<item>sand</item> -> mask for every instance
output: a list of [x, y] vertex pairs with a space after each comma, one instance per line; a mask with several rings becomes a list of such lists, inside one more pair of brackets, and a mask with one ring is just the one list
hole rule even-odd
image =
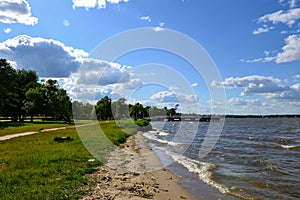
[[89, 179], [94, 183], [89, 186], [85, 186], [83, 189], [90, 191], [87, 196], [83, 197], [82, 200], [100, 199], [107, 200], [111, 199], [122, 200], [132, 199], [134, 200], [145, 199], [168, 200], [168, 199], [177, 200], [187, 199], [191, 200], [196, 199], [184, 187], [180, 185], [180, 178], [178, 177], [162, 166], [155, 154], [146, 144], [140, 132], [139, 134], [130, 137], [124, 145], [112, 152], [107, 164], [100, 166], [94, 174], [90, 174]]

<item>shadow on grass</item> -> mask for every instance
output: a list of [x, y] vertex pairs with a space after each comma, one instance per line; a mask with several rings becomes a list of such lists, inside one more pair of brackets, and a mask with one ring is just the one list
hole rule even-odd
[[71, 125], [75, 123], [74, 122], [68, 123], [67, 123], [64, 121], [42, 121], [28, 122], [30, 121], [22, 122], [9, 122], [5, 121], [7, 122], [0, 122], [0, 130], [1, 130], [11, 127], [23, 127], [28, 125], [29, 124], [33, 124], [31, 125], [38, 124], [36, 125], [45, 124], [67, 124]]
[[21, 123], [7, 122], [0, 122], [0, 131], [2, 128], [2, 130], [9, 127], [19, 127], [27, 125], [25, 123]]

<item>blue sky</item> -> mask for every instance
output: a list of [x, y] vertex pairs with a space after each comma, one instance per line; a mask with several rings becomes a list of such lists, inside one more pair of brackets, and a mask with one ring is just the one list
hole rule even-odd
[[[54, 0], [45, 2], [40, 0], [0, 0], [0, 57], [5, 58], [16, 68], [34, 69], [42, 78], [55, 78], [69, 93], [72, 99], [92, 103], [107, 94], [115, 99], [123, 96], [130, 102], [138, 101], [146, 105], [154, 105], [159, 107], [172, 106], [179, 102], [181, 111], [186, 112], [205, 113], [209, 112], [235, 114], [267, 114], [300, 113], [300, 0], [251, 0], [245, 1], [227, 0], [221, 1], [181, 0]], [[158, 49], [142, 49], [130, 52], [113, 61], [91, 56], [101, 44], [114, 36], [123, 32], [146, 27], [160, 35], [174, 29], [202, 46], [215, 64], [221, 78], [205, 83], [205, 78], [186, 60], [178, 55]], [[213, 98], [213, 90], [225, 90], [226, 94], [223, 101]], [[174, 40], [174, 46], [185, 46], [179, 41]], [[147, 39], [147, 34], [139, 37]], [[117, 45], [112, 48], [122, 48]], [[195, 53], [192, 48], [189, 53]]]

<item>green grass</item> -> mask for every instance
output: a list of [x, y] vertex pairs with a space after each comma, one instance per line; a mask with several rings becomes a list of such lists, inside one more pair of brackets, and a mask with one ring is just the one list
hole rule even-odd
[[67, 126], [65, 127], [75, 125], [72, 123], [67, 123], [69, 124], [62, 122], [45, 122], [39, 121], [41, 122], [37, 122], [29, 123], [31, 122], [20, 123], [4, 122], [0, 122], [0, 136], [8, 135], [13, 134], [26, 132], [31, 131], [39, 131], [44, 129], [53, 128], [57, 128]]
[[[46, 133], [40, 133], [33, 135], [0, 142], [0, 199], [78, 199], [84, 192], [79, 189], [81, 185], [89, 183], [84, 175], [93, 172], [96, 166], [100, 164], [99, 162], [88, 162], [92, 157], [82, 144], [74, 128]], [[54, 142], [53, 137], [64, 137], [69, 136], [73, 138], [73, 141], [61, 143]]]
[[[101, 162], [105, 162], [106, 157], [115, 146], [124, 142], [129, 135], [137, 132], [137, 125], [133, 126], [130, 122], [122, 122], [122, 131], [114, 122], [100, 122], [101, 128], [103, 132], [99, 132], [99, 125], [84, 126], [77, 129], [73, 128], [49, 132], [39, 133], [33, 135], [11, 139], [6, 141], [0, 141], [0, 199], [79, 199], [87, 192], [80, 189], [82, 185], [90, 184], [85, 175], [94, 172], [96, 168]], [[55, 142], [54, 137], [68, 137], [69, 135], [73, 140], [65, 142]], [[24, 132], [24, 126], [11, 126], [4, 129], [10, 129], [21, 130], [16, 132]], [[35, 130], [40, 128], [40, 125], [46, 125], [44, 124], [23, 125], [28, 128], [31, 127]], [[92, 158], [97, 158], [95, 162], [88, 162]], [[32, 129], [26, 129], [26, 131], [32, 131]], [[75, 131], [79, 129], [79, 134]], [[125, 132], [123, 130], [130, 130]]]

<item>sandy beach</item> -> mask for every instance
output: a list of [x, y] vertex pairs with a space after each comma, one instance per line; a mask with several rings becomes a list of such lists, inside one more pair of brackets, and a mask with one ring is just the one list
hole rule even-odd
[[168, 170], [163, 167], [153, 151], [147, 146], [140, 132], [139, 134], [130, 137], [125, 144], [111, 153], [111, 156], [106, 164], [99, 167], [97, 171], [93, 174], [89, 175], [90, 181], [94, 182], [86, 189], [90, 191], [82, 200], [102, 199], [104, 200], [115, 199], [132, 199], [136, 200], [141, 199], [148, 199], [167, 200], [165, 199], [178, 200], [187, 199], [191, 200], [195, 199], [184, 187], [180, 185], [180, 179]]

